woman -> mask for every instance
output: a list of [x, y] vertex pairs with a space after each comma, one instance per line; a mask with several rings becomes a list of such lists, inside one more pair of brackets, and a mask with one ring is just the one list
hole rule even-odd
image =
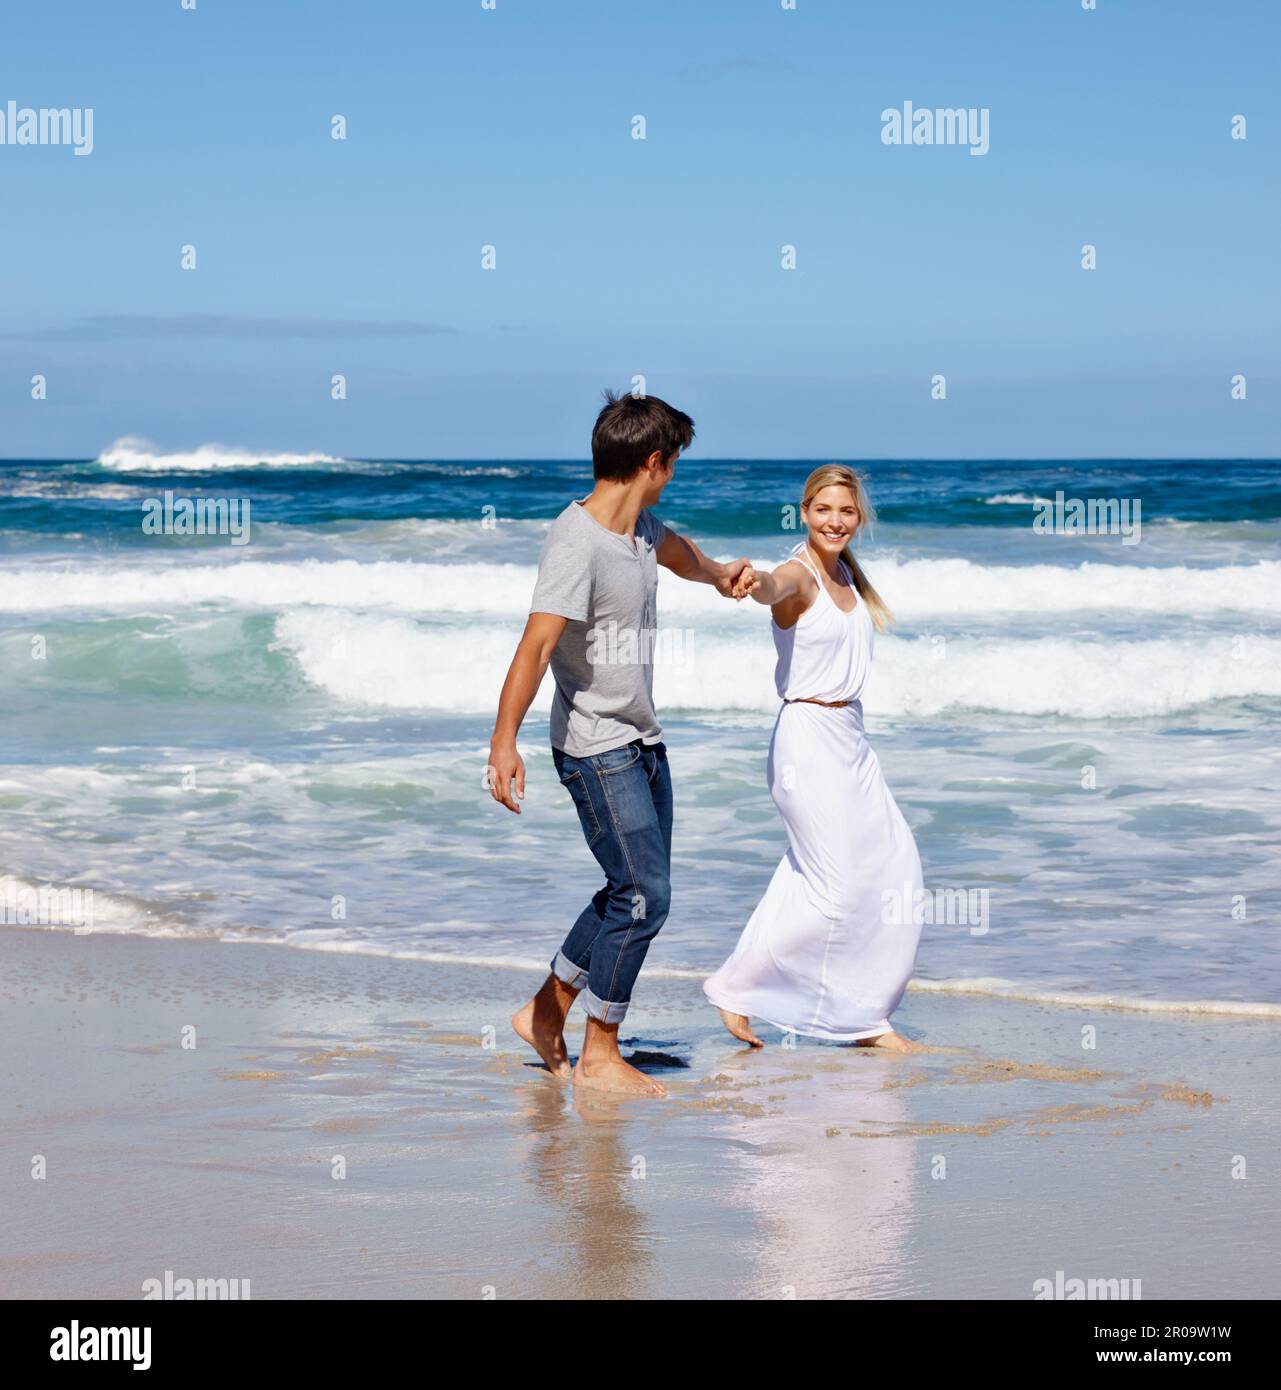
[[921, 866], [913, 836], [884, 781], [876, 755], [865, 740], [860, 696], [870, 667], [873, 627], [884, 629], [891, 616], [853, 557], [850, 543], [874, 517], [859, 476], [848, 468], [830, 464], [814, 471], [805, 483], [801, 514], [808, 536], [791, 558], [772, 572], [745, 572], [739, 583], [758, 602], [771, 607], [777, 659], [775, 681], [782, 703], [771, 742], [766, 773], [791, 844], [729, 959], [703, 987], [733, 1036], [761, 1047], [748, 1021], [754, 1015], [788, 1031], [902, 1051], [925, 1050], [894, 1032], [888, 1020], [905, 994], [920, 935]]

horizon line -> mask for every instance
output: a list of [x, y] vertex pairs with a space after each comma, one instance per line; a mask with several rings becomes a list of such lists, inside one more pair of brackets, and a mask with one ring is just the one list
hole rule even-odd
[[[880, 454], [860, 456], [825, 453], [802, 456], [764, 455], [680, 456], [681, 463], [743, 463], [747, 462], [798, 463], [838, 462], [845, 463], [1045, 463], [1088, 462], [1141, 463], [1148, 462], [1189, 463], [1281, 462], [1281, 455], [1198, 455], [1182, 456], [1166, 454], [1137, 455], [1085, 454], [1068, 455], [942, 456]], [[504, 463], [592, 463], [591, 456], [513, 455], [490, 454], [421, 456], [380, 454], [335, 456], [335, 463], [458, 463], [481, 462]], [[0, 465], [16, 463], [97, 463], [100, 455], [16, 456], [0, 456]], [[156, 457], [211, 448], [206, 444], [156, 451]], [[242, 446], [225, 446], [228, 451], [252, 456], [255, 450]], [[262, 451], [264, 455], [292, 451], [279, 448]], [[334, 466], [317, 463], [314, 467], [322, 468]], [[296, 469], [304, 469], [309, 465], [291, 465]]]

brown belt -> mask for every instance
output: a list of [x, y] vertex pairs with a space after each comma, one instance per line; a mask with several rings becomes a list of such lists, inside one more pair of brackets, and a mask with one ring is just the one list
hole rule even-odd
[[828, 702], [813, 698], [803, 697], [799, 697], [792, 699], [784, 699], [783, 703], [811, 703], [829, 708], [840, 708], [847, 707], [855, 702], [851, 700], [845, 700], [833, 702]]

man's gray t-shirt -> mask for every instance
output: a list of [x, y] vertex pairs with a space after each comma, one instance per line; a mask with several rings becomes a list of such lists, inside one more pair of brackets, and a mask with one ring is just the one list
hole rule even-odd
[[639, 738], [652, 745], [662, 738], [653, 703], [653, 650], [656, 630], [657, 550], [667, 533], [664, 524], [647, 510], [641, 510], [635, 526], [635, 542], [602, 526], [579, 502], [573, 502], [554, 520], [543, 547], [530, 611], [561, 615], [569, 620], [549, 660], [556, 687], [550, 718], [551, 744], [571, 756], [582, 758], [620, 747]]

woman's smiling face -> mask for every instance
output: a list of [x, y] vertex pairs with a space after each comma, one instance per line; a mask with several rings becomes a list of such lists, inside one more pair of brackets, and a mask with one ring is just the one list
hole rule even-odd
[[852, 541], [857, 531], [860, 519], [854, 496], [850, 489], [839, 484], [832, 484], [818, 491], [807, 506], [802, 508], [802, 516], [808, 528], [810, 545], [820, 553], [836, 556]]

